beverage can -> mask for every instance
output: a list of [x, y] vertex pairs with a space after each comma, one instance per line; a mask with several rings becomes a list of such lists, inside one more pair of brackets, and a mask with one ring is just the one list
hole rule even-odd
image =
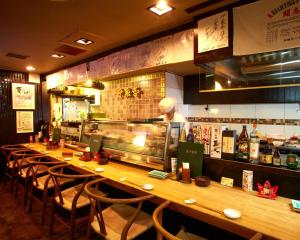
[[244, 191], [248, 191], [248, 192], [253, 190], [253, 171], [247, 170], [243, 170], [242, 187]]

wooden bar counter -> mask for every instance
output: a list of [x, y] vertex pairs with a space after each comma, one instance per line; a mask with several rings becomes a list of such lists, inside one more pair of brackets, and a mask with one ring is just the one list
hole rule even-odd
[[[154, 201], [158, 203], [168, 200], [172, 202], [170, 208], [174, 210], [197, 219], [201, 221], [237, 234], [246, 238], [250, 238], [254, 233], [259, 232], [263, 234], [265, 239], [271, 239], [300, 240], [300, 214], [293, 211], [290, 205], [291, 200], [287, 198], [279, 197], [275, 200], [264, 199], [256, 196], [256, 192], [245, 192], [239, 189], [224, 186], [216, 182], [212, 182], [210, 186], [204, 188], [196, 186], [195, 184], [185, 184], [169, 179], [162, 180], [148, 177], [148, 171], [121, 163], [111, 161], [106, 165], [98, 165], [95, 161], [86, 162], [80, 161], [78, 157], [73, 156], [72, 160], [67, 162], [71, 164], [80, 171], [87, 172], [95, 172], [95, 169], [100, 167], [104, 170], [98, 174], [108, 179], [108, 183], [114, 186], [137, 195], [145, 194], [144, 192], [155, 195]], [[24, 146], [47, 155], [49, 159], [64, 161], [62, 157], [62, 149], [51, 151], [46, 151], [46, 147], [41, 144], [38, 143], [34, 144], [24, 144]], [[239, 210], [242, 216], [238, 219], [232, 220], [224, 216], [223, 210], [227, 208], [231, 208]], [[143, 190], [140, 186], [146, 183], [150, 183], [154, 185], [154, 189], [150, 191]], [[186, 205], [183, 200], [192, 198], [195, 199], [198, 205]], [[125, 177], [128, 181], [121, 182], [120, 179]], [[70, 149], [65, 149], [64, 151], [77, 152]]]

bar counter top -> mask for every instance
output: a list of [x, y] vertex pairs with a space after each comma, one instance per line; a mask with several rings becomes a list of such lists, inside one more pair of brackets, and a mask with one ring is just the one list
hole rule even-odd
[[[67, 149], [59, 149], [51, 151], [46, 151], [46, 147], [38, 143], [33, 144], [22, 144], [26, 147], [47, 155], [50, 160], [59, 160], [71, 164], [76, 168], [85, 172], [91, 172], [95, 173], [95, 168], [103, 168], [103, 172], [97, 173], [101, 176], [107, 178], [112, 185], [133, 193], [139, 195], [146, 194], [152, 194], [157, 197], [153, 200], [158, 203], [168, 200], [172, 202], [169, 208], [212, 225], [237, 234], [246, 238], [250, 238], [254, 233], [259, 232], [263, 234], [265, 239], [271, 239], [300, 240], [300, 214], [292, 210], [291, 205], [291, 199], [279, 197], [275, 200], [264, 199], [256, 196], [257, 192], [245, 192], [238, 188], [227, 187], [212, 181], [210, 186], [206, 187], [199, 187], [194, 184], [186, 184], [169, 179], [162, 180], [154, 178], [148, 176], [148, 171], [140, 168], [112, 161], [105, 165], [100, 165], [94, 161], [85, 162], [78, 159], [80, 158], [73, 155], [72, 161], [64, 161], [62, 155], [62, 151], [76, 152], [75, 150]], [[222, 213], [225, 208], [232, 208], [241, 211], [241, 218], [233, 220], [228, 218]], [[153, 190], [149, 191], [143, 190], [140, 186], [146, 183], [150, 183], [154, 185]], [[191, 205], [184, 204], [184, 200], [191, 198], [195, 199], [197, 204]], [[121, 182], [120, 179], [125, 177], [128, 181]]]

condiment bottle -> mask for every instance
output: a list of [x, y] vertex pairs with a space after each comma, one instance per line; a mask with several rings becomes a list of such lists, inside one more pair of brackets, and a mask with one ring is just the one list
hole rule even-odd
[[182, 181], [186, 183], [190, 183], [191, 182], [190, 175], [190, 167], [188, 162], [183, 162], [182, 165]]
[[246, 125], [245, 126], [244, 124], [243, 129], [239, 137], [238, 144], [238, 157], [239, 159], [244, 161], [248, 161], [249, 157], [249, 142], [247, 130]]
[[273, 159], [272, 150], [272, 145], [273, 145], [270, 138], [269, 140], [268, 138], [267, 143], [262, 151], [261, 157], [260, 159], [260, 163], [268, 165], [272, 165], [272, 157]]
[[279, 147], [277, 146], [276, 145], [275, 150], [273, 156], [273, 165], [279, 167], [281, 164], [281, 160], [280, 156]]
[[253, 124], [253, 129], [251, 133], [250, 134], [249, 154], [249, 159], [251, 163], [258, 163], [259, 161], [259, 150], [260, 140], [257, 134], [256, 125], [256, 123]]

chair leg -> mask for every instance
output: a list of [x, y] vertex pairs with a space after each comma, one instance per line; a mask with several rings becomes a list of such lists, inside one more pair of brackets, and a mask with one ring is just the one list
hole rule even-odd
[[27, 200], [28, 192], [29, 180], [27, 179], [25, 179], [24, 195], [24, 207], [28, 206], [27, 205]]
[[70, 240], [73, 240], [74, 238], [75, 227], [76, 213], [76, 209], [72, 209], [71, 214], [71, 229], [70, 236]]
[[47, 207], [48, 199], [48, 193], [47, 189], [44, 189], [43, 194], [43, 199], [42, 214], [42, 225], [46, 224], [45, 223], [45, 216]]
[[52, 235], [53, 234], [53, 230], [55, 217], [55, 201], [53, 198], [52, 208], [50, 220], [49, 235]]
[[30, 187], [29, 191], [30, 190], [29, 194], [30, 192], [29, 197], [29, 206], [28, 210], [31, 214], [32, 211], [33, 201], [33, 190], [34, 192], [33, 187], [34, 189], [33, 184], [31, 184]]
[[15, 179], [14, 175], [15, 173], [14, 167], [13, 169], [12, 167], [11, 174], [11, 179], [10, 188], [10, 192], [13, 192], [13, 187]]
[[18, 196], [19, 189], [20, 177], [19, 175], [16, 176], [15, 189], [15, 198], [19, 197]]
[[92, 229], [90, 223], [88, 223], [87, 232], [87, 234], [86, 239], [89, 240], [91, 239], [91, 231]]

